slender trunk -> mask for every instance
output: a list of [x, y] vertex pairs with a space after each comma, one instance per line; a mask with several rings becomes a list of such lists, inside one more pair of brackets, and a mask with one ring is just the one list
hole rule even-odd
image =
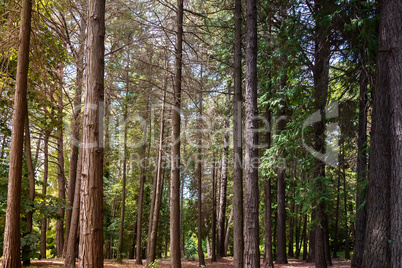
[[215, 152], [213, 152], [213, 158], [212, 177], [212, 199], [213, 197], [212, 204], [212, 251], [211, 262], [216, 262], [216, 215], [217, 199], [216, 201], [217, 195], [216, 193], [217, 187], [216, 179]]
[[103, 161], [104, 157], [103, 130], [104, 108], [103, 104], [104, 98], [104, 53], [105, 47], [104, 43], [105, 35], [105, 0], [89, 0], [88, 4], [87, 35], [87, 40], [86, 44], [87, 52], [86, 60], [88, 71], [86, 78], [85, 104], [83, 120], [83, 143], [81, 185], [81, 220], [80, 224], [79, 267], [84, 268], [103, 268], [103, 253]]
[[[60, 94], [58, 98], [58, 115], [57, 138], [57, 148], [58, 170], [58, 196], [61, 200], [65, 201], [65, 181], [64, 166], [63, 143], [63, 102], [62, 95], [63, 97], [62, 90], [62, 71], [59, 78], [60, 82]], [[58, 210], [58, 219], [56, 223], [56, 253], [57, 257], [62, 257], [63, 253], [64, 237], [64, 208], [60, 207]]]
[[245, 217], [244, 236], [244, 267], [260, 268], [259, 235], [259, 201], [258, 178], [258, 164], [256, 160], [258, 159], [258, 135], [256, 131], [259, 127], [256, 119], [257, 113], [257, 0], [247, 0], [247, 32], [246, 41], [247, 45], [246, 52], [246, 88], [245, 111], [246, 120], [245, 131], [245, 138], [246, 142], [245, 153], [245, 196], [244, 213]]
[[162, 169], [163, 140], [164, 134], [165, 125], [164, 118], [165, 112], [166, 92], [165, 88], [163, 99], [161, 111], [160, 128], [160, 132], [158, 148], [157, 167], [156, 181], [154, 189], [155, 193], [155, 204], [153, 210], [150, 211], [153, 214], [152, 219], [150, 222], [150, 227], [151, 231], [149, 237], [149, 246], [147, 256], [147, 266], [155, 261], [156, 253], [157, 236], [161, 205], [163, 189], [163, 183], [164, 169]]
[[[228, 161], [227, 159], [228, 157], [229, 138], [227, 132], [224, 136], [224, 148], [222, 160], [221, 180], [219, 201], [218, 216], [217, 228], [218, 234], [217, 239], [218, 243], [217, 244], [217, 253], [218, 257], [224, 257], [224, 246], [225, 230], [226, 212], [227, 190]], [[226, 122], [225, 126], [226, 130], [229, 127], [228, 122]]]
[[345, 171], [344, 154], [344, 150], [342, 153], [342, 160], [343, 174], [343, 178], [344, 198], [344, 220], [345, 227], [344, 225], [345, 235], [345, 259], [350, 259], [349, 237], [348, 219], [348, 215], [347, 196], [348, 196], [347, 191], [346, 176]]
[[176, 12], [177, 16], [177, 22], [175, 53], [175, 66], [174, 91], [174, 95], [172, 115], [172, 137], [171, 160], [171, 166], [170, 201], [170, 248], [171, 267], [176, 268], [181, 268], [180, 251], [180, 129], [181, 119], [180, 121], [181, 109], [182, 59], [183, 26], [183, 0], [177, 0], [177, 8]]
[[67, 252], [67, 246], [69, 237], [72, 211], [72, 208], [74, 203], [75, 191], [75, 187], [77, 175], [76, 171], [77, 171], [79, 152], [80, 131], [81, 123], [81, 101], [83, 84], [84, 66], [84, 51], [85, 33], [86, 24], [84, 19], [81, 20], [79, 43], [80, 42], [78, 53], [78, 57], [76, 65], [76, 90], [74, 98], [74, 103], [72, 119], [72, 137], [70, 157], [69, 177], [68, 184], [68, 191], [67, 189], [68, 199], [67, 204], [69, 208], [66, 209], [65, 232], [64, 246], [63, 247], [65, 256]]
[[225, 237], [224, 244], [224, 258], [225, 256], [226, 258], [229, 245], [230, 237], [230, 225], [233, 219], [233, 207], [232, 207], [228, 222], [227, 224]]
[[[301, 247], [301, 242], [302, 240], [300, 236], [301, 232], [301, 228], [302, 218], [300, 212], [297, 214], [296, 221], [296, 231], [295, 235], [296, 243], [296, 247], [295, 258], [299, 260]], [[301, 212], [301, 209], [300, 210]]]
[[[340, 199], [340, 170], [339, 171], [337, 182], [337, 199], [336, 203], [335, 220], [335, 228], [334, 241], [333, 254], [333, 258], [335, 258], [337, 257], [338, 247], [338, 235], [339, 217]], [[341, 165], [338, 165], [338, 169], [340, 169], [340, 166]]]
[[302, 235], [303, 243], [303, 255], [302, 259], [305, 260], [307, 260], [307, 252], [308, 254], [307, 245], [307, 224], [308, 218], [306, 213], [304, 217], [303, 231]]
[[[199, 134], [198, 141], [198, 155], [197, 162], [198, 160], [197, 170], [198, 192], [198, 244], [198, 248], [199, 266], [201, 267], [205, 266], [205, 262], [203, 250], [202, 245], [202, 224], [203, 220], [202, 213], [202, 162], [201, 164], [202, 158], [202, 134], [201, 132], [197, 134]], [[203, 113], [202, 106], [203, 105], [202, 98], [202, 65], [201, 67], [201, 89], [199, 95], [199, 101], [200, 111], [198, 125], [199, 129], [202, 129], [202, 111]]]
[[[264, 256], [265, 268], [274, 268], [273, 259], [274, 259], [272, 249], [272, 191], [271, 187], [272, 185], [271, 178], [267, 177], [265, 180], [265, 220], [264, 218], [265, 230], [264, 236], [265, 242], [265, 252]], [[268, 150], [271, 146], [271, 132], [270, 128], [266, 135], [266, 142]], [[272, 118], [271, 117], [271, 112], [267, 106], [266, 114], [266, 118], [268, 123], [270, 123]]]
[[[142, 252], [141, 240], [142, 234], [141, 236], [142, 226], [143, 208], [144, 198], [144, 194], [145, 174], [145, 165], [144, 167], [145, 162], [146, 148], [145, 143], [142, 148], [142, 158], [141, 173], [139, 194], [138, 209], [137, 222], [136, 253], [136, 264], [142, 265], [142, 255], [141, 250]], [[145, 132], [145, 137], [147, 136]], [[146, 126], [144, 129], [146, 130]]]
[[[295, 203], [294, 198], [290, 203], [290, 210], [289, 225], [289, 229], [288, 248], [288, 254], [289, 258], [294, 258], [294, 231], [295, 219], [294, 215], [295, 211]], [[294, 193], [295, 189], [294, 185], [292, 191], [293, 199], [294, 197]]]
[[[32, 231], [33, 223], [33, 211], [35, 195], [35, 179], [34, 168], [32, 160], [31, 145], [28, 113], [26, 113], [26, 118], [24, 127], [25, 129], [25, 149], [27, 165], [28, 169], [29, 187], [29, 198], [32, 204], [30, 204], [31, 210], [27, 212], [26, 221], [26, 226], [25, 235], [30, 235]], [[30, 257], [29, 257], [31, 250], [30, 245], [25, 245], [22, 250], [22, 258], [24, 266], [30, 266]]]
[[[122, 262], [123, 241], [124, 227], [124, 220], [125, 210], [126, 188], [127, 158], [127, 124], [125, 124], [124, 127], [124, 142], [123, 147], [124, 145], [123, 152], [123, 176], [122, 185], [123, 183], [122, 190], [122, 196], [121, 217], [120, 226], [119, 241], [117, 258], [118, 262]], [[125, 105], [124, 118], [124, 122], [126, 122], [127, 118], [127, 105]], [[127, 97], [128, 91], [128, 85], [127, 83], [126, 95]], [[128, 73], [127, 76], [128, 78]]]
[[[47, 130], [44, 137], [44, 160], [43, 177], [42, 194], [45, 199], [47, 190], [48, 170], [48, 148], [49, 138], [51, 131], [52, 130]], [[47, 238], [46, 234], [47, 228], [47, 220], [44, 216], [41, 220], [41, 244], [40, 251], [41, 257], [42, 259], [46, 259], [46, 250]], [[43, 201], [41, 206], [45, 206], [45, 201]]]
[[233, 148], [234, 152], [233, 189], [234, 222], [233, 233], [234, 268], [242, 268], [244, 264], [243, 257], [244, 253], [243, 220], [243, 167], [242, 165], [243, 161], [242, 145], [242, 107], [243, 103], [242, 90], [242, 53], [241, 48], [242, 38], [241, 34], [242, 22], [242, 4], [241, 0], [235, 0], [235, 25], [234, 48], [234, 86], [233, 109]]
[[4, 234], [3, 253], [3, 267], [7, 268], [11, 267], [15, 268], [21, 267], [20, 256], [20, 216], [21, 190], [22, 170], [23, 150], [24, 128], [24, 121], [26, 120], [27, 106], [27, 86], [28, 80], [29, 52], [31, 25], [32, 0], [22, 0], [21, 21], [19, 37], [19, 43], [17, 67], [16, 86], [14, 97], [12, 130], [10, 154], [10, 158], [8, 182], [7, 205]]
[[71, 215], [71, 219], [69, 231], [69, 234], [65, 251], [66, 251], [64, 266], [70, 268], [75, 268], [75, 258], [77, 254], [76, 247], [76, 242], [78, 234], [79, 228], [80, 204], [80, 196], [81, 182], [82, 160], [82, 151], [81, 151], [78, 158], [77, 163], [76, 180], [74, 192], [74, 201]]

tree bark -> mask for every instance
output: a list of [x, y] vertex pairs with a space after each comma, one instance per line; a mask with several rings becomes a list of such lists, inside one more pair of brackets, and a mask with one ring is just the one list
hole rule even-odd
[[5, 224], [5, 228], [3, 248], [3, 267], [7, 268], [11, 267], [15, 268], [21, 267], [20, 254], [20, 215], [21, 191], [22, 169], [24, 130], [24, 123], [26, 119], [27, 107], [27, 86], [28, 80], [29, 52], [31, 25], [32, 0], [22, 0], [21, 21], [19, 36], [19, 42], [15, 93], [14, 97], [12, 129], [9, 171], [8, 182], [7, 205]]
[[259, 201], [258, 178], [258, 135], [256, 131], [258, 127], [256, 116], [257, 116], [257, 0], [247, 0], [246, 8], [247, 12], [246, 61], [246, 94], [245, 113], [246, 117], [245, 134], [246, 145], [245, 150], [245, 194], [244, 213], [245, 217], [244, 236], [244, 268], [260, 268], [259, 235]]
[[86, 77], [86, 82], [85, 103], [83, 125], [83, 135], [81, 187], [81, 219], [80, 226], [79, 267], [84, 268], [90, 268], [94, 267], [99, 268], [103, 268], [103, 155], [104, 151], [103, 136], [103, 123], [104, 109], [103, 105], [104, 97], [104, 53], [105, 47], [104, 43], [105, 35], [105, 0], [89, 0], [88, 5], [88, 13], [87, 44], [86, 42], [87, 55], [86, 59], [88, 74]]
[[391, 101], [391, 152], [392, 156], [391, 169], [391, 267], [402, 267], [402, 165], [401, 167], [402, 159], [402, 87], [401, 83], [402, 63], [402, 27], [400, 20], [402, 13], [402, 5], [401, 1], [393, 0], [384, 1], [383, 12], [381, 16], [381, 24], [386, 34], [385, 40], [388, 43], [380, 43], [380, 49], [391, 49], [387, 59], [390, 63], [389, 75], [390, 81], [389, 81]]
[[180, 126], [181, 122], [180, 118], [181, 112], [181, 100], [182, 78], [182, 53], [183, 31], [183, 0], [177, 0], [177, 8], [176, 12], [177, 16], [176, 34], [175, 57], [174, 97], [171, 123], [172, 127], [171, 170], [170, 195], [170, 250], [171, 268], [181, 268], [180, 251]]
[[242, 107], [243, 103], [242, 88], [242, 53], [241, 49], [242, 41], [242, 35], [241, 31], [242, 23], [242, 4], [241, 0], [235, 0], [235, 25], [234, 48], [234, 74], [233, 72], [234, 84], [233, 111], [233, 148], [234, 152], [233, 189], [234, 224], [233, 231], [233, 240], [234, 268], [242, 268], [244, 263], [243, 257], [244, 253], [244, 243], [243, 230], [244, 226], [243, 221], [243, 169], [242, 134]]

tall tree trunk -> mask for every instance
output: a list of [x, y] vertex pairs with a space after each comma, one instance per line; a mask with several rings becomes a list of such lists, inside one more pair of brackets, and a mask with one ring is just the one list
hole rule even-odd
[[128, 258], [130, 259], [134, 259], [135, 257], [135, 250], [136, 240], [136, 236], [137, 222], [135, 222], [133, 226], [133, 237], [129, 252], [129, 254]]
[[[51, 130], [47, 130], [44, 137], [44, 160], [43, 177], [42, 194], [45, 198], [47, 190], [48, 170], [48, 162], [49, 164], [48, 155], [48, 149], [49, 137], [51, 133]], [[46, 234], [47, 228], [47, 220], [44, 216], [41, 220], [41, 239], [40, 254], [42, 259], [46, 259], [46, 250], [47, 238]], [[45, 201], [43, 201], [41, 206], [45, 206]]]
[[77, 163], [78, 163], [76, 173], [76, 180], [74, 192], [74, 201], [71, 215], [71, 219], [69, 231], [69, 239], [67, 240], [67, 244], [65, 250], [66, 252], [64, 264], [64, 267], [73, 268], [75, 267], [76, 245], [77, 236], [78, 236], [80, 209], [80, 196], [81, 182], [82, 160], [82, 151], [81, 151], [78, 158]]
[[[346, 178], [345, 169], [345, 158], [344, 154], [345, 154], [344, 150], [342, 150], [341, 163], [342, 163], [343, 173], [343, 178], [344, 198], [344, 220], [345, 227], [344, 225], [345, 235], [345, 259], [350, 259], [349, 236], [348, 218], [348, 214], [347, 197], [348, 199], [347, 188]], [[341, 143], [341, 147], [342, 149], [343, 142]]]
[[259, 201], [258, 178], [258, 135], [256, 131], [258, 127], [256, 116], [257, 116], [257, 0], [247, 0], [246, 8], [247, 12], [246, 61], [246, 92], [245, 113], [246, 117], [245, 134], [246, 145], [245, 150], [245, 196], [244, 213], [245, 217], [244, 236], [244, 268], [260, 268], [259, 235]]
[[[272, 235], [272, 186], [271, 177], [267, 177], [265, 180], [264, 191], [265, 189], [265, 217], [264, 221], [265, 229], [264, 237], [265, 241], [265, 249], [264, 256], [265, 268], [274, 268], [273, 260], [274, 260], [273, 254]], [[270, 127], [266, 135], [266, 139], [267, 149], [271, 148], [271, 129]], [[266, 112], [266, 118], [268, 123], [271, 124], [271, 112], [268, 106]]]
[[[320, 115], [324, 117], [325, 113], [325, 108], [327, 100], [327, 95], [329, 79], [329, 63], [331, 54], [328, 29], [327, 24], [317, 24], [315, 31], [315, 63], [313, 72], [314, 80], [314, 88], [313, 95], [315, 102], [315, 109], [319, 111]], [[315, 214], [315, 220], [316, 224], [315, 229], [315, 244], [314, 255], [315, 263], [317, 268], [326, 268], [327, 264], [325, 230], [326, 227], [324, 223], [325, 213], [325, 204], [322, 198], [325, 192], [323, 179], [325, 176], [325, 163], [323, 160], [316, 158], [313, 170], [314, 183], [318, 198]], [[315, 123], [315, 140], [314, 147], [315, 151], [324, 154], [325, 152], [325, 118], [320, 118], [322, 119], [319, 122]], [[315, 2], [315, 8], [317, 13], [319, 13], [318, 20], [330, 12], [329, 7], [333, 0], [321, 0]]]
[[181, 122], [180, 118], [181, 114], [181, 102], [182, 68], [182, 52], [183, 30], [183, 0], [177, 0], [177, 8], [176, 12], [177, 16], [176, 29], [175, 59], [174, 97], [171, 123], [172, 127], [171, 170], [170, 195], [170, 251], [171, 267], [176, 268], [181, 268], [180, 251], [180, 126]]
[[[277, 210], [278, 214], [277, 229], [277, 251], [276, 264], [286, 264], [288, 263], [286, 251], [286, 193], [285, 195], [286, 187], [286, 166], [283, 164], [279, 164], [277, 171]], [[280, 86], [280, 90], [281, 98], [279, 112], [280, 117], [278, 119], [278, 134], [281, 136], [286, 127], [286, 112], [285, 89], [287, 81], [287, 57], [283, 52], [280, 57], [283, 68], [281, 75]], [[285, 158], [285, 153], [283, 152], [281, 157]], [[281, 13], [284, 13], [284, 8], [282, 8]], [[285, 14], [281, 17], [285, 20]], [[282, 151], [285, 151], [284, 147]]]
[[84, 66], [84, 45], [86, 33], [85, 29], [86, 27], [86, 23], [84, 19], [81, 19], [80, 34], [79, 41], [80, 43], [78, 51], [78, 56], [76, 64], [76, 89], [74, 99], [74, 103], [72, 119], [72, 137], [70, 157], [69, 177], [68, 184], [68, 191], [67, 189], [68, 198], [67, 205], [72, 208], [66, 209], [65, 232], [64, 246], [63, 247], [65, 256], [67, 252], [67, 246], [69, 237], [71, 221], [72, 209], [74, 203], [75, 191], [75, 186], [77, 178], [77, 171], [79, 152], [80, 131], [81, 125], [81, 101], [83, 84]]
[[94, 267], [99, 268], [103, 268], [103, 155], [104, 151], [103, 138], [103, 123], [104, 109], [103, 105], [104, 97], [104, 52], [105, 48], [104, 44], [105, 34], [105, 0], [89, 0], [88, 5], [88, 16], [87, 41], [86, 45], [87, 51], [86, 63], [89, 71], [86, 77], [86, 82], [85, 103], [83, 125], [83, 144], [81, 186], [81, 221], [80, 226], [79, 267], [84, 268], [90, 268]]
[[12, 268], [21, 267], [20, 256], [20, 215], [21, 191], [22, 169], [24, 130], [24, 123], [26, 119], [27, 107], [27, 86], [28, 80], [29, 52], [31, 25], [32, 0], [22, 0], [21, 21], [19, 36], [19, 43], [17, 67], [15, 96], [14, 94], [13, 117], [10, 156], [8, 183], [7, 204], [3, 250], [3, 268], [14, 267]]
[[[202, 224], [203, 220], [202, 213], [202, 162], [202, 132], [199, 132], [198, 143], [197, 171], [198, 191], [197, 202], [198, 200], [198, 248], [199, 266], [201, 267], [205, 266], [205, 262], [203, 250], [202, 245]], [[199, 104], [200, 110], [199, 114], [198, 125], [199, 129], [202, 129], [202, 111], [203, 113], [202, 104], [203, 106], [202, 97], [202, 89], [203, 85], [202, 66], [201, 67], [201, 87], [199, 95]]]
[[213, 200], [212, 201], [212, 251], [211, 262], [216, 262], [216, 223], [217, 217], [216, 219], [217, 196], [216, 192], [217, 190], [216, 175], [216, 171], [215, 160], [216, 162], [215, 155], [215, 150], [213, 153], [213, 158], [212, 177], [212, 181], [213, 185], [212, 190], [213, 195], [212, 196]]
[[366, 228], [367, 212], [367, 206], [365, 205], [367, 196], [367, 191], [366, 187], [367, 179], [367, 118], [368, 104], [367, 97], [368, 77], [368, 73], [365, 67], [365, 63], [367, 58], [366, 51], [361, 51], [360, 55], [362, 60], [361, 64], [360, 79], [359, 108], [358, 137], [358, 149], [357, 172], [357, 188], [358, 186], [356, 197], [356, 233], [353, 256], [351, 266], [355, 268], [359, 268], [362, 267], [362, 262], [364, 247], [364, 237]]
[[[154, 189], [155, 193], [155, 202], [154, 209], [150, 211], [153, 215], [150, 223], [150, 227], [151, 231], [148, 239], [149, 245], [147, 256], [147, 265], [149, 265], [155, 261], [156, 255], [156, 246], [159, 220], [163, 189], [163, 185], [164, 181], [163, 179], [164, 173], [164, 169], [162, 169], [163, 138], [164, 136], [165, 123], [164, 118], [165, 112], [166, 92], [166, 88], [164, 88], [164, 92], [162, 105], [161, 112], [160, 125], [159, 142], [158, 146], [157, 167], [156, 181]], [[167, 83], [166, 78], [165, 80], [165, 86]]]
[[402, 267], [402, 165], [402, 102], [402, 87], [401, 83], [402, 63], [402, 26], [399, 19], [402, 17], [402, 1], [390, 0], [384, 2], [384, 7], [383, 12], [385, 15], [382, 19], [382, 24], [387, 32], [387, 39], [389, 40], [388, 47], [391, 48], [391, 53], [388, 54], [390, 62], [392, 63], [390, 71], [390, 87], [392, 119], [391, 120], [391, 150], [392, 154], [391, 171], [391, 263], [392, 267]]
[[[126, 184], [127, 162], [127, 123], [125, 123], [124, 126], [124, 130], [123, 159], [123, 164], [122, 195], [121, 216], [120, 227], [118, 248], [117, 261], [120, 262], [122, 261], [123, 242], [124, 226], [125, 207], [126, 195]], [[127, 110], [128, 108], [126, 103], [125, 105], [124, 118], [124, 122], [127, 122]], [[128, 83], [127, 85], [126, 92], [125, 91], [127, 97], [128, 94]], [[127, 73], [127, 81], [128, 79], [128, 71]]]
[[[35, 190], [35, 172], [33, 163], [32, 159], [31, 144], [30, 135], [29, 124], [28, 111], [26, 114], [26, 119], [24, 124], [25, 134], [25, 151], [28, 170], [29, 186], [29, 198], [33, 204], [29, 204], [32, 210], [34, 208]], [[33, 223], [33, 210], [27, 211], [26, 222], [26, 226], [25, 235], [29, 235], [32, 233]], [[31, 251], [31, 245], [25, 245], [22, 249], [22, 258], [24, 266], [30, 266], [30, 258], [29, 256]]]
[[[136, 264], [142, 264], [142, 246], [141, 242], [142, 238], [142, 226], [144, 195], [144, 189], [146, 177], [145, 171], [146, 159], [146, 148], [147, 133], [148, 111], [147, 112], [146, 110], [145, 119], [146, 125], [144, 126], [143, 135], [144, 139], [144, 143], [141, 150], [142, 150], [141, 157], [142, 159], [140, 173], [140, 186], [139, 193], [138, 208], [137, 221], [136, 254]], [[147, 111], [149, 103], [147, 101]], [[153, 209], [153, 207], [151, 207], [151, 212]]]
[[241, 30], [242, 26], [242, 4], [241, 0], [235, 0], [235, 25], [234, 48], [234, 71], [233, 75], [234, 79], [233, 115], [233, 148], [234, 152], [233, 189], [234, 222], [233, 233], [233, 240], [234, 268], [242, 268], [244, 263], [243, 258], [244, 253], [243, 220], [243, 164], [242, 139], [242, 107], [243, 103], [242, 88], [242, 50], [241, 52], [242, 38]]
[[380, 7], [379, 50], [377, 58], [376, 73], [376, 82], [373, 103], [373, 107], [371, 136], [369, 186], [367, 200], [367, 222], [364, 242], [365, 246], [364, 249], [362, 267], [372, 268], [377, 267], [381, 267], [385, 268], [392, 267], [390, 260], [391, 254], [391, 247], [389, 243], [391, 239], [390, 209], [391, 181], [391, 143], [390, 137], [391, 135], [391, 109], [390, 96], [391, 90], [390, 86], [391, 76], [391, 71], [395, 65], [395, 59], [391, 57], [393, 49], [392, 36], [397, 36], [401, 33], [393, 32], [392, 29], [396, 29], [395, 22], [389, 20], [397, 19], [390, 14], [397, 10], [397, 1], [381, 1]]
[[[58, 196], [61, 200], [65, 201], [65, 181], [64, 166], [63, 143], [63, 101], [62, 96], [63, 98], [62, 79], [62, 70], [59, 75], [60, 85], [60, 94], [58, 97], [58, 115], [57, 138], [57, 148], [58, 170]], [[62, 257], [63, 253], [64, 237], [64, 208], [60, 207], [58, 210], [58, 219], [56, 223], [56, 253], [57, 257]]]
[[[145, 173], [145, 162], [142, 162], [141, 168], [139, 196], [138, 207], [137, 222], [136, 253], [136, 264], [142, 265], [142, 249], [141, 242], [142, 234], [141, 236], [142, 224], [143, 211], [144, 195]], [[146, 151], [146, 146], [147, 145], [143, 144], [142, 149], [142, 161], [145, 161]], [[144, 134], [146, 138], [146, 136], [148, 135]], [[146, 132], [146, 126], [144, 129], [145, 129]]]
[[[229, 138], [228, 133], [224, 133], [224, 148], [222, 160], [221, 180], [219, 201], [217, 229], [218, 233], [217, 238], [217, 253], [218, 257], [224, 257], [224, 248], [225, 230], [226, 212], [227, 190], [228, 165], [228, 160]], [[226, 130], [229, 126], [229, 121], [225, 121], [225, 126]], [[228, 101], [228, 98], [225, 99]]]

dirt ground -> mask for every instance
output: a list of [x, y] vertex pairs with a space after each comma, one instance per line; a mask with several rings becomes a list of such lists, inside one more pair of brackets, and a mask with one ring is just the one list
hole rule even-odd
[[[124, 260], [123, 264], [118, 264], [113, 261], [105, 260], [105, 268], [134, 268], [145, 267], [140, 265], [135, 265], [134, 260]], [[63, 260], [32, 260], [32, 267], [61, 267], [63, 264]], [[289, 264], [276, 264], [273, 266], [284, 268], [290, 267], [309, 268], [313, 268], [316, 266], [311, 263], [305, 263], [304, 261], [293, 259], [289, 259]], [[233, 258], [222, 258], [212, 264], [210, 259], [206, 259], [206, 267], [217, 268], [232, 267]], [[338, 268], [351, 268], [350, 261], [344, 261], [340, 259], [333, 259], [333, 267]], [[196, 260], [188, 261], [190, 260], [182, 260], [182, 268], [198, 267], [198, 261]], [[161, 268], [166, 268], [170, 267], [169, 260], [159, 260], [158, 263]]]

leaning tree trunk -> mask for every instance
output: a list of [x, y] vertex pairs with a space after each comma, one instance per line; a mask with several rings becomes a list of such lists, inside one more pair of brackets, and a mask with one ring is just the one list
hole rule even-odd
[[180, 126], [181, 122], [180, 118], [181, 112], [182, 63], [182, 52], [183, 30], [183, 0], [177, 0], [177, 22], [175, 53], [175, 68], [173, 109], [171, 122], [172, 126], [172, 137], [171, 160], [171, 166], [170, 199], [170, 244], [171, 248], [170, 251], [171, 267], [176, 268], [181, 268], [180, 251]]
[[85, 104], [83, 122], [83, 135], [81, 187], [80, 233], [79, 258], [79, 266], [82, 268], [103, 267], [103, 155], [104, 151], [103, 138], [103, 123], [104, 109], [103, 105], [104, 97], [104, 52], [105, 48], [104, 44], [105, 34], [105, 0], [89, 0], [88, 5], [88, 16], [87, 41], [86, 45], [87, 51], [87, 55], [86, 59], [88, 74], [86, 78]]
[[21, 191], [22, 169], [23, 149], [24, 129], [24, 121], [26, 120], [27, 106], [27, 88], [28, 80], [29, 52], [31, 25], [32, 0], [22, 0], [21, 21], [19, 37], [19, 43], [17, 67], [16, 86], [14, 98], [12, 132], [10, 154], [10, 160], [8, 182], [7, 205], [4, 234], [3, 253], [3, 268], [16, 267], [21, 267], [20, 256], [20, 215]]
[[258, 178], [258, 167], [257, 163], [258, 155], [258, 136], [256, 131], [258, 127], [256, 116], [257, 116], [257, 0], [247, 0], [247, 31], [246, 42], [247, 46], [246, 51], [246, 79], [245, 126], [245, 138], [246, 142], [245, 153], [245, 194], [244, 213], [245, 217], [244, 236], [244, 268], [260, 268], [259, 235], [259, 201]]
[[[244, 263], [243, 259], [244, 251], [243, 222], [243, 169], [242, 162], [243, 164], [242, 141], [242, 107], [243, 103], [242, 99], [242, 63], [241, 38], [242, 16], [242, 5], [241, 0], [235, 0], [235, 25], [234, 48], [234, 71], [233, 75], [234, 79], [233, 115], [233, 147], [234, 153], [233, 160], [234, 158], [233, 177], [233, 198], [234, 216], [233, 239], [234, 268], [242, 268]], [[215, 239], [213, 235], [213, 244]], [[213, 232], [215, 232], [214, 227], [213, 228]]]

